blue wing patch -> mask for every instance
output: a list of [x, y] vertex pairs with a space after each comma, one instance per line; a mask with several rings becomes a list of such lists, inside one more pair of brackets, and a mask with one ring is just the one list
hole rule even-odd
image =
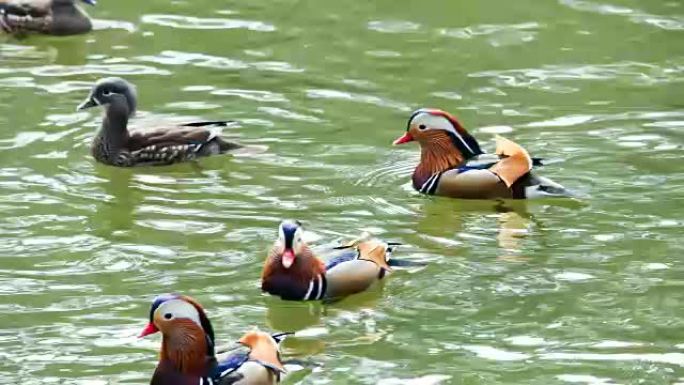
[[244, 352], [237, 352], [227, 357], [224, 361], [219, 362], [216, 368], [216, 373], [215, 378], [219, 379], [233, 372], [245, 363], [249, 358], [248, 353]]
[[358, 258], [358, 251], [354, 248], [350, 248], [346, 249], [336, 250], [336, 254], [331, 257], [326, 263], [326, 270], [329, 270], [343, 262], [351, 261]]

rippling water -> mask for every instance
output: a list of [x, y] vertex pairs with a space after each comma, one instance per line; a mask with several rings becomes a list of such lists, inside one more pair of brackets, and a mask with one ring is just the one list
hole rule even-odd
[[[66, 38], [30, 37], [19, 41], [0, 36], [0, 274], [0, 384], [146, 384], [154, 367], [159, 339], [136, 340], [154, 294], [180, 290], [203, 302], [222, 341], [235, 339], [250, 326], [299, 332], [285, 343], [284, 356], [317, 363], [291, 368], [288, 384], [684, 384], [684, 320], [681, 264], [684, 184], [681, 161], [683, 148], [684, 6], [681, 1], [550, 1], [406, 2], [260, 1], [219, 3], [207, 1], [147, 2], [120, 0], [89, 9], [99, 29], [90, 35]], [[432, 105], [455, 112], [487, 149], [498, 132], [521, 143], [550, 164], [542, 171], [585, 197], [581, 201], [475, 202], [420, 197], [411, 190], [409, 176], [418, 156], [417, 147], [392, 148], [389, 143], [402, 132], [411, 109]], [[283, 217], [303, 219], [313, 243], [327, 243], [366, 230], [405, 244], [398, 254], [428, 263], [425, 268], [397, 272], [379, 288], [330, 306], [284, 302], [258, 293], [258, 278], [263, 258]], [[241, 122], [226, 133], [256, 149], [238, 155], [210, 158], [193, 165], [123, 170], [93, 163], [87, 148], [100, 119], [96, 112], [73, 112], [95, 79], [110, 75], [123, 76], [137, 84], [141, 98], [139, 119], [235, 119]]]

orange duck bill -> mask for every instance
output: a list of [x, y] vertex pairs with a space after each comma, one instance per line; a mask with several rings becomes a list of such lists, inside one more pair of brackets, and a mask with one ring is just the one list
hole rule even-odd
[[415, 140], [410, 133], [406, 132], [405, 134], [393, 141], [393, 145], [398, 145], [410, 142]]

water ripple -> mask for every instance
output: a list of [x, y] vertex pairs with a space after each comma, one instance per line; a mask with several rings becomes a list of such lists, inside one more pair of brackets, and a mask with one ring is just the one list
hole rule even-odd
[[245, 29], [253, 31], [266, 32], [272, 32], [277, 29], [274, 25], [258, 21], [243, 20], [239, 19], [215, 18], [202, 18], [179, 15], [148, 14], [142, 16], [142, 22], [145, 23], [181, 29], [206, 29], [210, 30], [217, 29]]
[[411, 107], [405, 104], [385, 99], [375, 96], [357, 93], [352, 93], [338, 90], [324, 89], [306, 89], [306, 94], [309, 98], [318, 99], [331, 99], [344, 100], [358, 102], [396, 109], [407, 112], [411, 111]]
[[527, 43], [535, 40], [541, 25], [536, 22], [528, 22], [516, 24], [495, 24], [497, 25], [486, 24], [454, 29], [442, 29], [437, 32], [444, 36], [462, 39], [470, 39], [481, 36], [489, 36], [488, 42], [493, 46], [507, 46]]
[[559, 0], [560, 3], [576, 10], [596, 13], [604, 15], [609, 15], [622, 16], [628, 18], [631, 22], [649, 25], [666, 30], [670, 30], [679, 31], [684, 30], [684, 18], [676, 16], [666, 16], [651, 14], [639, 10], [617, 5], [580, 0]]
[[368, 29], [378, 32], [387, 33], [407, 33], [414, 32], [420, 29], [420, 24], [409, 21], [389, 20], [376, 20], [368, 23]]
[[80, 75], [112, 75], [116, 76], [137, 75], [170, 75], [171, 72], [153, 67], [136, 64], [88, 64], [76, 66], [51, 65], [29, 68], [25, 71], [35, 76], [48, 77], [62, 77]]
[[520, 87], [560, 93], [571, 93], [578, 92], [580, 88], [558, 84], [553, 81], [579, 81], [584, 82], [594, 80], [613, 80], [618, 79], [634, 84], [644, 85], [665, 84], [684, 80], [684, 67], [675, 63], [667, 66], [633, 62], [619, 62], [618, 63], [575, 66], [547, 66], [543, 68], [532, 68], [497, 71], [482, 71], [469, 74], [471, 78], [490, 78], [495, 85], [502, 87]]

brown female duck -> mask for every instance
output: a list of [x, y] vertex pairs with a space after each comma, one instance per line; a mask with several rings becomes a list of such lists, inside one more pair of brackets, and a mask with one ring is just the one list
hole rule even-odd
[[298, 221], [285, 220], [279, 225], [279, 237], [275, 242], [265, 262], [262, 273], [262, 291], [275, 295], [287, 300], [306, 300], [335, 299], [364, 291], [392, 270], [391, 265], [400, 264], [390, 257], [395, 245], [366, 237], [361, 238], [341, 247], [324, 262], [316, 257], [302, 238], [302, 227]]
[[[53, 35], [70, 35], [86, 33], [92, 30], [92, 24], [87, 14], [76, 4], [76, 0], [0, 0], [0, 31], [18, 35], [30, 33], [39, 33]], [[80, 0], [87, 4], [95, 6], [96, 0]]]
[[141, 165], [166, 165], [179, 162], [194, 160], [199, 157], [224, 153], [242, 146], [225, 140], [220, 137], [221, 130], [232, 121], [201, 121], [141, 131], [128, 131], [128, 122], [136, 111], [137, 99], [135, 87], [124, 79], [112, 77], [101, 79], [95, 84], [85, 101], [78, 106], [77, 111], [97, 106], [104, 106], [105, 114], [100, 128], [92, 143], [91, 152], [94, 158], [101, 163], [115, 166], [126, 167]]
[[248, 352], [230, 352], [215, 356], [215, 340], [213, 328], [201, 305], [194, 299], [183, 295], [167, 294], [156, 297], [150, 310], [149, 323], [140, 334], [140, 338], [158, 332], [162, 332], [162, 342], [159, 361], [151, 381], [151, 385], [273, 385], [280, 381], [280, 376], [285, 370], [280, 357], [279, 344], [289, 332], [271, 335], [257, 330], [246, 333], [238, 342], [248, 348]]
[[474, 137], [470, 135], [453, 115], [439, 109], [421, 109], [414, 112], [409, 119], [405, 134], [394, 141], [394, 146], [416, 140], [421, 146], [421, 159], [412, 176], [413, 187], [421, 193], [467, 199], [484, 199], [507, 198], [519, 199], [545, 197], [570, 196], [569, 192], [562, 186], [546, 178], [537, 176], [532, 171], [534, 165], [541, 165], [541, 160], [531, 158], [526, 150], [512, 141], [497, 136], [496, 154], [485, 154]]

